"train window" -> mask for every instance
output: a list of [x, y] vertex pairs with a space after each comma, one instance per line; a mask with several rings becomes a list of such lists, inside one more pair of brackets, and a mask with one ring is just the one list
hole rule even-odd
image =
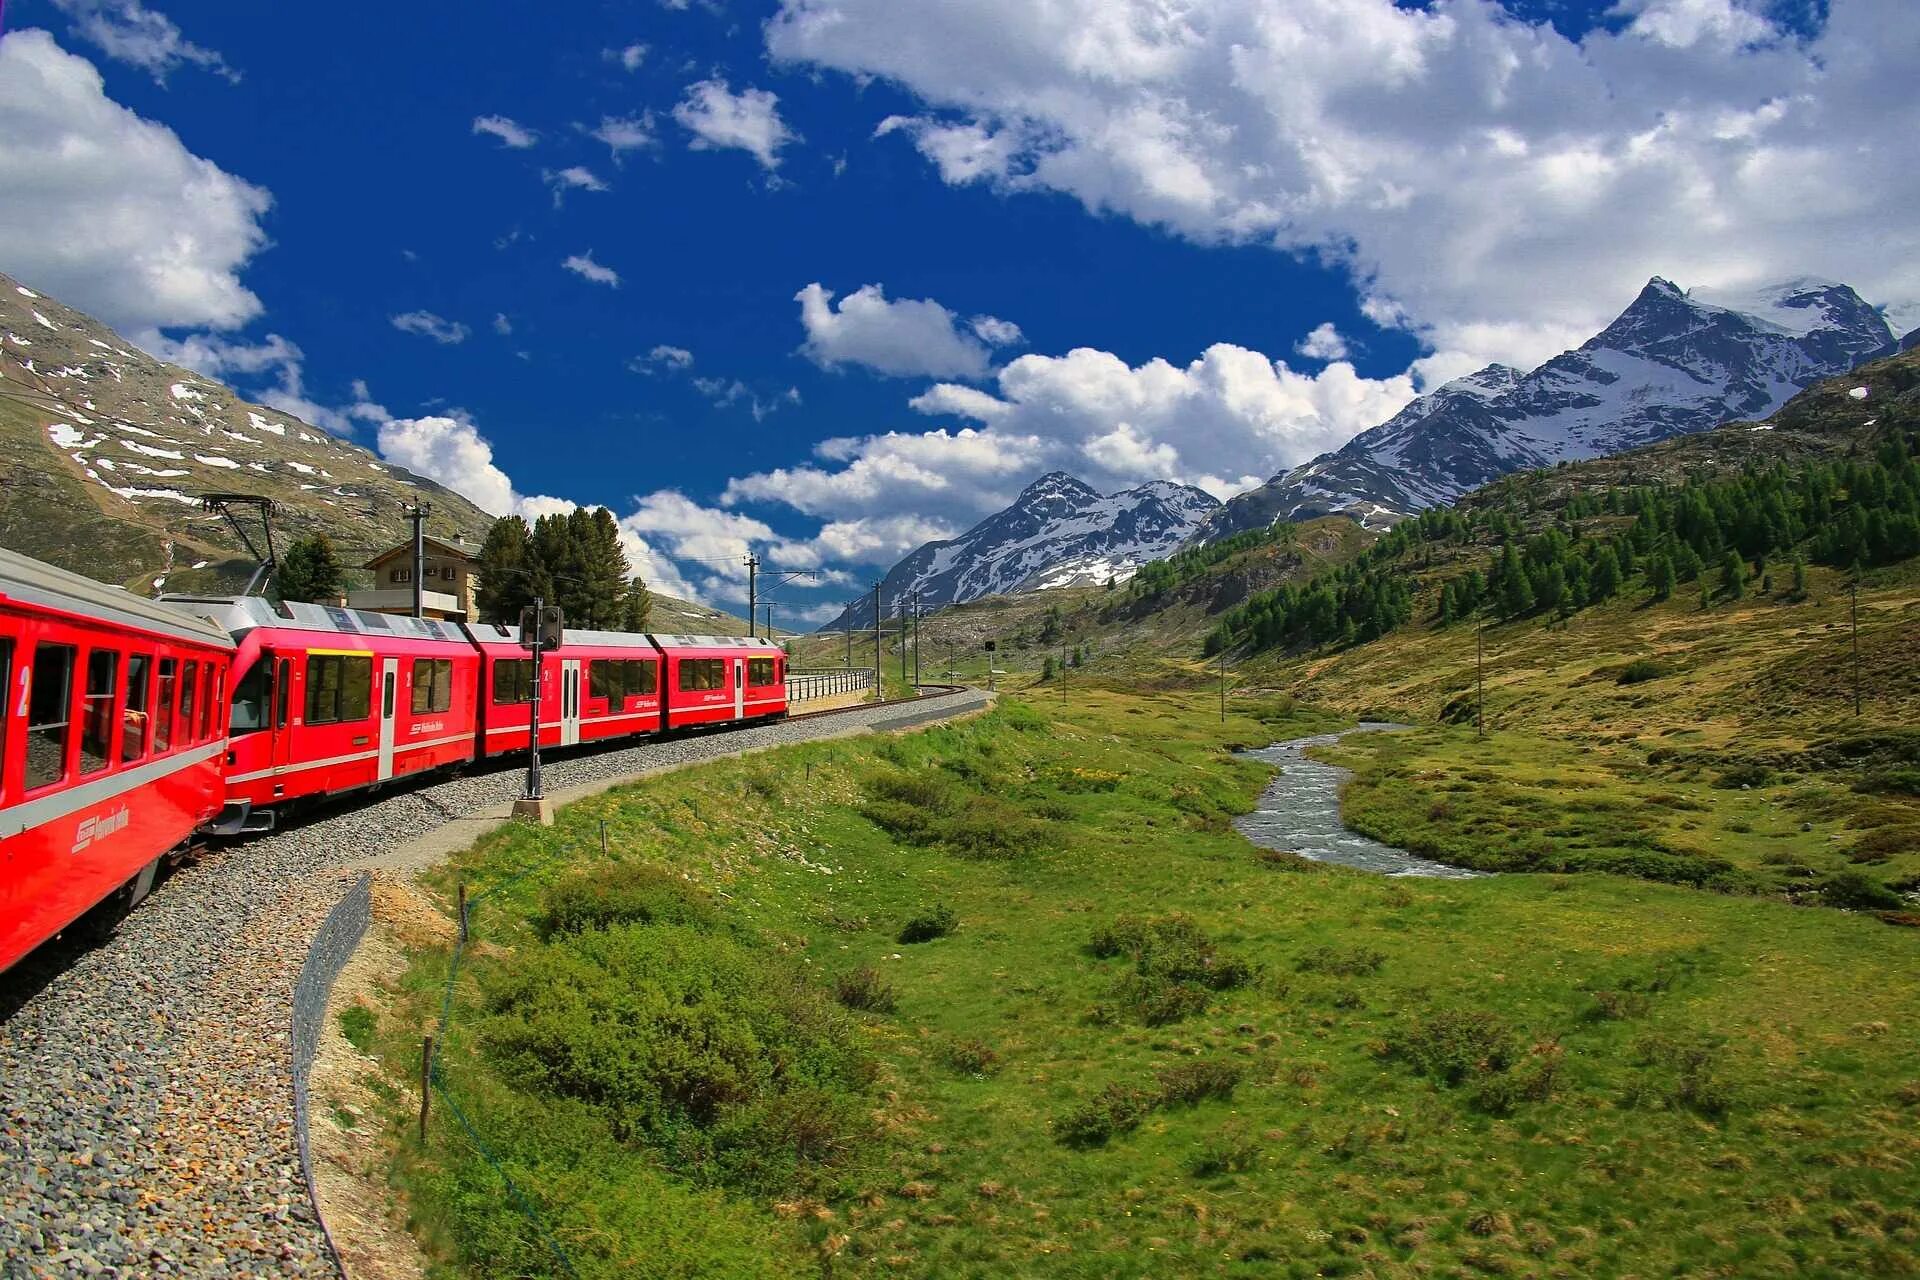
[[415, 714], [445, 712], [451, 708], [451, 675], [452, 663], [450, 659], [417, 659], [413, 662], [411, 678], [411, 711]]
[[589, 668], [589, 698], [610, 698], [617, 702], [624, 697], [624, 677], [621, 669], [623, 664], [613, 660], [596, 659], [591, 662]]
[[755, 686], [767, 686], [775, 683], [774, 660], [770, 657], [748, 659], [748, 684]]
[[[7, 744], [12, 713], [11, 694], [13, 641], [8, 638], [0, 636], [0, 705], [0, 729], [0, 767], [4, 767], [7, 757]], [[0, 803], [4, 803], [8, 789], [4, 773], [0, 773]]]
[[678, 666], [678, 687], [684, 691], [703, 691], [724, 689], [725, 685], [725, 661], [721, 659], [683, 659]]
[[237, 737], [267, 728], [271, 681], [270, 676], [271, 658], [263, 653], [238, 681], [233, 692], [230, 710], [230, 736]]
[[657, 668], [655, 662], [642, 660], [632, 660], [625, 663], [627, 670], [625, 690], [628, 695], [649, 695], [657, 692]]
[[532, 661], [528, 659], [510, 660], [495, 661], [493, 701], [497, 705], [506, 705], [531, 701], [533, 680]]
[[131, 654], [127, 660], [127, 693], [123, 718], [121, 758], [123, 763], [137, 761], [145, 755], [150, 721], [150, 670], [152, 658], [145, 654]]
[[213, 736], [216, 710], [221, 690], [222, 669], [219, 663], [209, 662], [204, 667], [205, 684], [196, 739], [202, 741], [208, 740]]
[[176, 732], [182, 746], [189, 745], [195, 741], [195, 725], [200, 687], [199, 663], [195, 661], [186, 661], [183, 666], [180, 681], [180, 701]]
[[32, 668], [27, 730], [26, 787], [30, 790], [55, 784], [65, 779], [68, 771], [67, 752], [70, 722], [73, 667], [77, 651], [72, 646], [41, 643], [36, 646]]
[[371, 710], [371, 688], [372, 662], [370, 655], [336, 655], [314, 654], [308, 657], [306, 672], [307, 689], [306, 722], [311, 725], [350, 722], [367, 719]]
[[82, 775], [103, 771], [111, 762], [112, 733], [121, 654], [114, 650], [94, 649], [88, 654], [80, 746], [80, 765]]
[[157, 678], [157, 699], [153, 724], [153, 745], [156, 754], [171, 750], [173, 722], [177, 682], [178, 659], [163, 656], [159, 662]]

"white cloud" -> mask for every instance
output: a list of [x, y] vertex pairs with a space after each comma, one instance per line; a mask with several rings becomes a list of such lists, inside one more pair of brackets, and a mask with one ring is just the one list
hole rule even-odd
[[932, 299], [889, 301], [881, 284], [866, 284], [833, 306], [834, 293], [816, 282], [797, 293], [806, 339], [800, 350], [823, 369], [855, 363], [888, 376], [980, 378], [987, 372], [989, 356], [981, 326], [1003, 341], [1018, 341], [1018, 327], [991, 317], [980, 317], [965, 328], [954, 313]]
[[696, 136], [690, 144], [693, 149], [743, 149], [754, 155], [769, 171], [779, 164], [778, 149], [799, 139], [778, 116], [776, 95], [767, 91], [749, 88], [735, 95], [723, 79], [710, 79], [690, 85], [683, 99], [672, 111], [675, 120]]
[[644, 61], [649, 49], [646, 44], [635, 42], [618, 49], [610, 48], [604, 49], [602, 55], [607, 61], [619, 63], [625, 71], [632, 72], [638, 69]]
[[566, 192], [572, 190], [603, 193], [609, 190], [608, 186], [590, 170], [582, 166], [571, 166], [558, 171], [542, 170], [542, 178], [552, 189], [555, 208], [561, 207]]
[[106, 97], [99, 72], [88, 61], [63, 51], [45, 31], [17, 30], [0, 37], [0, 261], [7, 271], [125, 330], [171, 327], [235, 328], [261, 313], [261, 302], [240, 281], [239, 272], [267, 242], [260, 222], [272, 202], [267, 192], [190, 153], [171, 130], [140, 117]]
[[[382, 422], [391, 416], [384, 407], [372, 401], [366, 384], [356, 379], [352, 385], [353, 400], [344, 407], [317, 402], [307, 392], [304, 379], [304, 353], [296, 344], [278, 334], [270, 334], [258, 342], [230, 339], [215, 333], [192, 333], [176, 339], [150, 330], [133, 334], [135, 345], [159, 358], [230, 383], [251, 382], [250, 396], [258, 402], [280, 410], [336, 435], [352, 435], [357, 422]], [[271, 378], [265, 382], [252, 381], [263, 376]]]
[[925, 0], [784, 0], [766, 32], [775, 59], [893, 81], [924, 104], [915, 115], [887, 119], [878, 132], [908, 137], [950, 183], [987, 183], [1006, 193], [1051, 192], [1206, 243], [1259, 243], [1346, 266], [1371, 315], [1400, 317], [1456, 367], [1495, 358], [1528, 366], [1598, 329], [1652, 274], [1728, 289], [1810, 273], [1848, 281], [1901, 318], [1920, 316], [1920, 132], [1895, 104], [1911, 98], [1920, 10], [1911, 0], [1832, 0], [1818, 29], [1804, 38], [1781, 33], [1747, 0], [1625, 0], [1616, 21], [1573, 41], [1490, 0], [1191, 0], [1067, 0], [1041, 5], [995, 0], [961, 6]]
[[[717, 407], [726, 408], [743, 402], [757, 423], [784, 406], [801, 404], [801, 395], [796, 387], [789, 387], [784, 391], [764, 398], [739, 379], [697, 377], [693, 379], [693, 386]], [[675, 369], [687, 367], [682, 365], [674, 365]]]
[[185, 63], [201, 67], [237, 84], [241, 78], [218, 53], [190, 42], [167, 16], [146, 8], [139, 0], [53, 0], [55, 6], [68, 18], [76, 34], [100, 48], [109, 58], [146, 70], [156, 82], [164, 85], [167, 75]]
[[519, 501], [507, 474], [495, 464], [491, 445], [469, 420], [444, 416], [426, 417], [390, 420], [380, 425], [376, 437], [381, 458], [442, 483], [494, 516], [514, 513]]
[[562, 267], [592, 282], [618, 288], [622, 279], [614, 269], [596, 263], [590, 250], [584, 253], [571, 255], [563, 261]]
[[636, 357], [629, 362], [629, 368], [636, 372], [651, 373], [658, 367], [674, 371], [683, 371], [692, 367], [694, 360], [693, 353], [686, 348], [665, 344], [657, 344], [644, 356]]
[[503, 313], [496, 313], [492, 322], [492, 326], [497, 335], [506, 336], [513, 334], [513, 326], [509, 318]]
[[454, 345], [464, 342], [470, 333], [469, 327], [460, 322], [450, 321], [424, 309], [392, 315], [389, 320], [395, 328], [401, 331], [429, 338], [443, 345]]
[[1346, 359], [1349, 354], [1349, 343], [1337, 330], [1332, 322], [1323, 322], [1293, 347], [1296, 353], [1314, 360], [1333, 361]]
[[614, 162], [619, 165], [627, 152], [649, 149], [657, 143], [653, 132], [654, 118], [650, 111], [639, 116], [627, 117], [602, 116], [598, 126], [588, 132], [589, 136], [610, 148]]
[[1024, 341], [1023, 332], [1017, 324], [991, 316], [981, 315], [973, 318], [969, 323], [974, 334], [990, 346], [996, 347], [1021, 345]]
[[513, 149], [526, 149], [535, 146], [539, 137], [538, 133], [503, 115], [486, 115], [475, 118], [472, 124], [472, 133], [493, 136], [507, 147]]

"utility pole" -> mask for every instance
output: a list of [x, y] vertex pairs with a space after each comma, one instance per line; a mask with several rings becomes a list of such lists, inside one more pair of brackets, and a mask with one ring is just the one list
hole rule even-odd
[[849, 602], [844, 614], [845, 622], [845, 631], [846, 653], [844, 665], [850, 671], [853, 651], [852, 629], [853, 615], [858, 603], [856, 599]]
[[750, 550], [744, 560], [749, 572], [748, 593], [748, 617], [750, 638], [754, 638], [755, 621], [757, 616], [756, 603], [757, 571], [760, 561]]
[[1483, 672], [1484, 666], [1483, 643], [1483, 620], [1476, 619], [1476, 736], [1484, 738], [1484, 693]]
[[874, 671], [875, 701], [883, 701], [883, 663], [880, 582], [876, 581], [873, 588], [873, 609], [875, 654]]
[[913, 603], [914, 683], [916, 687], [921, 683], [921, 661], [920, 657], [921, 635], [920, 606], [920, 591], [916, 588], [913, 594]]
[[775, 641], [774, 631], [771, 616], [772, 604], [763, 605], [765, 618], [766, 638], [770, 641]]
[[909, 685], [908, 652], [907, 638], [908, 626], [908, 601], [903, 595], [899, 617], [899, 632], [901, 675], [903, 685]]
[[413, 554], [412, 559], [412, 585], [413, 589], [412, 616], [416, 618], [424, 618], [424, 584], [425, 566], [424, 543], [424, 522], [431, 509], [431, 505], [424, 502], [415, 502], [403, 508], [412, 521]]
[[954, 680], [954, 649], [950, 640], [948, 646], [947, 681], [951, 685]]

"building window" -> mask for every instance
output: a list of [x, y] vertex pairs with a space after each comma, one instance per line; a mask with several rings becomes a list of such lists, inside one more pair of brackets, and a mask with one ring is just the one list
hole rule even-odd
[[390, 570], [388, 579], [393, 583], [411, 583], [411, 567], [397, 567]]
[[493, 702], [497, 705], [503, 705], [530, 702], [533, 694], [533, 664], [531, 659], [508, 660], [497, 661], [493, 664], [494, 674]]
[[367, 718], [371, 710], [371, 655], [319, 655], [309, 655], [307, 665], [306, 724], [313, 725], [359, 721]]
[[28, 790], [52, 785], [65, 780], [68, 771], [67, 748], [69, 738], [73, 668], [77, 650], [72, 646], [42, 643], [36, 646], [32, 670], [27, 730], [26, 786]]
[[766, 686], [776, 683], [774, 658], [770, 657], [748, 658], [747, 671], [749, 684], [753, 686]]
[[452, 663], [450, 659], [415, 659], [412, 669], [411, 708], [413, 714], [448, 712], [451, 706], [451, 679]]
[[682, 659], [678, 665], [678, 688], [683, 691], [704, 691], [725, 689], [725, 659]]
[[127, 693], [123, 718], [121, 761], [125, 763], [137, 761], [145, 755], [148, 737], [151, 657], [145, 654], [132, 654], [127, 659]]

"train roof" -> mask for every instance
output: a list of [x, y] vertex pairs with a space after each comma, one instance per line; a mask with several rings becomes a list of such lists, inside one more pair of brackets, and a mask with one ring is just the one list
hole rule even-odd
[[[597, 645], [611, 647], [658, 647], [662, 649], [741, 648], [781, 650], [776, 643], [756, 637], [639, 633], [578, 629], [565, 628], [565, 643], [572, 645]], [[518, 626], [471, 622], [466, 629], [482, 643], [520, 643], [521, 632]]]
[[259, 596], [229, 597], [169, 595], [162, 600], [203, 617], [236, 636], [261, 627], [368, 636], [390, 636], [408, 639], [468, 643], [458, 623], [443, 620], [390, 614], [300, 602], [273, 602]]
[[210, 621], [161, 602], [134, 595], [124, 589], [49, 565], [0, 547], [0, 595], [38, 605], [99, 617], [117, 624], [229, 649], [233, 644], [226, 632]]

